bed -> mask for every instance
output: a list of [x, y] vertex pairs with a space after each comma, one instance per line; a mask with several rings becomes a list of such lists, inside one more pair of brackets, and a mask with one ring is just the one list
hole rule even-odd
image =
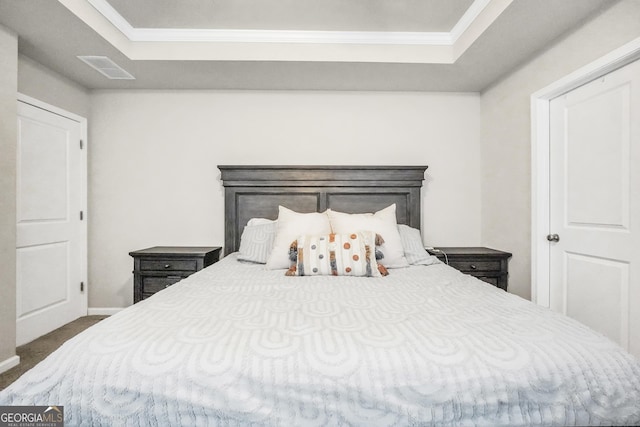
[[394, 205], [397, 227], [415, 234], [422, 220], [421, 190], [425, 167], [219, 166], [225, 191], [225, 257], [219, 262], [93, 326], [72, 339], [0, 394], [0, 405], [63, 405], [66, 425], [114, 425], [327, 426], [342, 425], [375, 426], [418, 425], [422, 426], [640, 425], [640, 362], [614, 343], [577, 322], [463, 274], [407, 245], [408, 267], [388, 268], [388, 276], [368, 277], [317, 275], [286, 277], [282, 268], [267, 269], [263, 263], [242, 260], [248, 224], [273, 227], [283, 204], [300, 215], [336, 211], [345, 215], [382, 212]]

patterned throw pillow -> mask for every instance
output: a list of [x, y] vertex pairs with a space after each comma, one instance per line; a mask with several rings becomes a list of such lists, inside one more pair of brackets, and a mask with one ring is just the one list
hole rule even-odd
[[385, 268], [377, 263], [375, 253], [376, 240], [378, 236], [372, 231], [361, 231], [347, 234], [309, 235], [300, 236], [291, 246], [292, 259], [295, 263], [285, 274], [289, 276], [322, 275], [336, 275], [378, 277], [388, 274]]

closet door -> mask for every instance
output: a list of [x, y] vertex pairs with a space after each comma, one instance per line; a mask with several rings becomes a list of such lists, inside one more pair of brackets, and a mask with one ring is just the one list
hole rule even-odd
[[86, 314], [87, 310], [87, 300], [83, 282], [86, 269], [86, 228], [81, 213], [84, 201], [86, 166], [80, 144], [81, 126], [79, 122], [22, 102], [18, 102], [17, 199], [17, 281], [16, 285], [17, 303], [17, 346], [26, 343]]
[[550, 242], [550, 298], [551, 308], [576, 319], [607, 336], [640, 357], [640, 242], [640, 100], [640, 62], [635, 62], [576, 89], [551, 101], [550, 198], [550, 233], [547, 238]]

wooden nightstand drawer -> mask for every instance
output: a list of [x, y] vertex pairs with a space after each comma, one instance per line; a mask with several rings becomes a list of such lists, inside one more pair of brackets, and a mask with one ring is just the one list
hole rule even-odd
[[176, 283], [189, 275], [182, 276], [178, 275], [171, 275], [169, 276], [144, 276], [141, 278], [142, 286], [142, 293], [151, 295], [152, 294], [168, 287], [171, 285]]
[[169, 258], [147, 259], [142, 258], [140, 261], [140, 270], [143, 271], [197, 271], [197, 260], [193, 259], [173, 259]]
[[153, 247], [129, 253], [134, 258], [134, 303], [151, 296], [155, 293], [160, 291], [198, 271], [218, 261], [222, 247]]
[[500, 277], [494, 277], [478, 276], [474, 276], [481, 280], [494, 286], [499, 287], [499, 285]]
[[508, 261], [512, 254], [510, 253], [483, 247], [438, 247], [433, 250], [428, 251], [450, 266], [462, 272], [473, 276], [481, 280], [507, 291], [508, 281]]
[[501, 268], [501, 265], [500, 261], [484, 261], [450, 260], [449, 265], [458, 270], [464, 272], [497, 271], [499, 272]]

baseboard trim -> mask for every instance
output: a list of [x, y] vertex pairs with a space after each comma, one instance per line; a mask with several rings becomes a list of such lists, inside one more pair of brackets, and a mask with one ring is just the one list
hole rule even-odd
[[88, 310], [87, 314], [90, 315], [113, 315], [123, 310], [124, 310], [124, 308], [112, 307], [95, 307], [91, 308], [88, 308]]
[[16, 355], [15, 355], [1, 362], [0, 363], [0, 374], [7, 371], [12, 368], [19, 365], [20, 361], [20, 357]]

